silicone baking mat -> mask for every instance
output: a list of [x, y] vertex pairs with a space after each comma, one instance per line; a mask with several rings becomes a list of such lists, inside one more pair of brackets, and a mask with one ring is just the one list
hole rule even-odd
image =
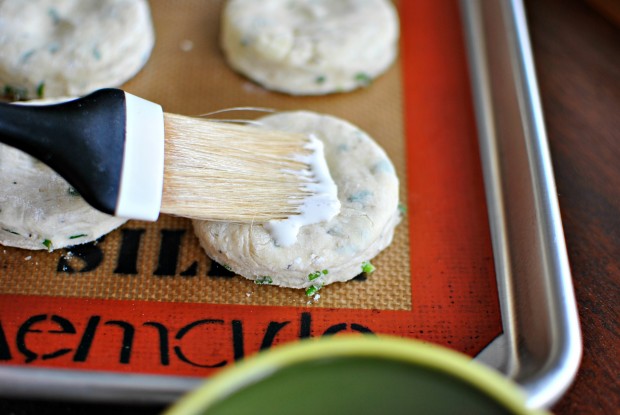
[[132, 221], [94, 243], [48, 252], [0, 247], [0, 364], [145, 373], [203, 376], [259, 350], [302, 338], [349, 332], [386, 334], [423, 339], [475, 355], [502, 331], [482, 179], [457, 1], [403, 1], [398, 5], [401, 22], [401, 55], [389, 71], [370, 85], [352, 93], [313, 97], [294, 97], [265, 90], [228, 68], [217, 42], [222, 1], [185, 0], [180, 2], [150, 1], [157, 35], [155, 50], [144, 69], [124, 87], [127, 91], [161, 104], [167, 112], [196, 115], [226, 108], [253, 106], [282, 110], [305, 109], [339, 116], [363, 128], [385, 148], [395, 165], [401, 181], [401, 201], [405, 212], [391, 246], [373, 260], [376, 272], [323, 288], [318, 299], [306, 297], [303, 291], [254, 284], [209, 261], [199, 246], [189, 220], [164, 215], [155, 223]]

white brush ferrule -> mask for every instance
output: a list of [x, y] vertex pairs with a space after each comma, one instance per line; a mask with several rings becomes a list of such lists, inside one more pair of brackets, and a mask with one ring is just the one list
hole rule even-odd
[[126, 132], [119, 195], [115, 215], [119, 217], [151, 221], [157, 220], [161, 206], [163, 187], [164, 165], [164, 117], [162, 107], [159, 105], [125, 92], [126, 104]]

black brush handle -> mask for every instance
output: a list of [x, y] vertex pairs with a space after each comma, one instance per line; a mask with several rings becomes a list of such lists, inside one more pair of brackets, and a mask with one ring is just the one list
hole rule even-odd
[[45, 163], [69, 182], [90, 205], [105, 213], [114, 214], [119, 194], [125, 140], [126, 114], [125, 93], [121, 90], [113, 89], [102, 89], [82, 98], [64, 103], [44, 106], [28, 105], [0, 104], [0, 142], [16, 147]]

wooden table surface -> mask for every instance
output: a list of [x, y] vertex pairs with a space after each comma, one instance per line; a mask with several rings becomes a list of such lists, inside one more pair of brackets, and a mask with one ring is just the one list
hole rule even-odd
[[543, 107], [558, 191], [559, 200], [583, 334], [584, 354], [580, 370], [573, 386], [552, 410], [557, 414], [620, 414], [619, 302], [620, 295], [620, 28], [604, 17], [582, 0], [525, 0]]
[[[573, 386], [551, 410], [556, 414], [614, 414], [620, 412], [620, 365], [619, 352], [620, 256], [620, 28], [592, 8], [583, 0], [525, 0], [558, 191], [559, 199], [583, 333], [584, 353], [580, 370]], [[12, 413], [16, 415], [64, 413], [142, 413], [155, 414], [161, 412], [162, 407], [113, 407], [109, 405], [80, 405], [53, 402], [39, 403], [4, 399], [0, 404], [0, 413]]]

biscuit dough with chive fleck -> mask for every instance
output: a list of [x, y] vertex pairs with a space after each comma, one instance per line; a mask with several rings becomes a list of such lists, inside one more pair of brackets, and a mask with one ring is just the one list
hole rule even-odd
[[132, 77], [142, 68], [148, 59], [154, 44], [154, 34], [149, 7], [146, 0], [0, 0], [0, 94], [14, 100], [50, 97], [83, 95], [99, 88], [119, 86]]
[[231, 67], [269, 89], [296, 95], [313, 95], [348, 91], [367, 85], [389, 67], [397, 56], [399, 33], [399, 23], [395, 8], [390, 0], [232, 0], [227, 3], [222, 18], [221, 45]]
[[339, 281], [348, 281], [363, 272], [371, 272], [375, 269], [368, 262], [391, 243], [394, 230], [401, 217], [398, 207], [399, 182], [392, 164], [385, 152], [371, 137], [350, 123], [332, 116], [303, 111], [281, 113], [264, 117], [260, 121], [264, 127], [313, 134], [324, 142], [326, 159], [332, 176], [338, 187], [338, 197], [342, 205], [340, 213], [330, 221], [302, 227], [294, 244], [286, 247], [278, 246], [262, 225], [218, 222], [194, 221], [194, 228], [202, 246], [211, 258], [235, 272], [260, 284], [307, 289], [307, 293], [313, 294], [322, 286]]
[[[78, 193], [61, 177], [45, 164], [15, 148], [0, 143], [0, 245], [36, 250], [42, 249], [51, 250], [93, 241], [123, 224], [126, 220], [102, 213], [88, 205]], [[66, 100], [62, 99], [33, 101], [27, 104], [50, 104]]]

